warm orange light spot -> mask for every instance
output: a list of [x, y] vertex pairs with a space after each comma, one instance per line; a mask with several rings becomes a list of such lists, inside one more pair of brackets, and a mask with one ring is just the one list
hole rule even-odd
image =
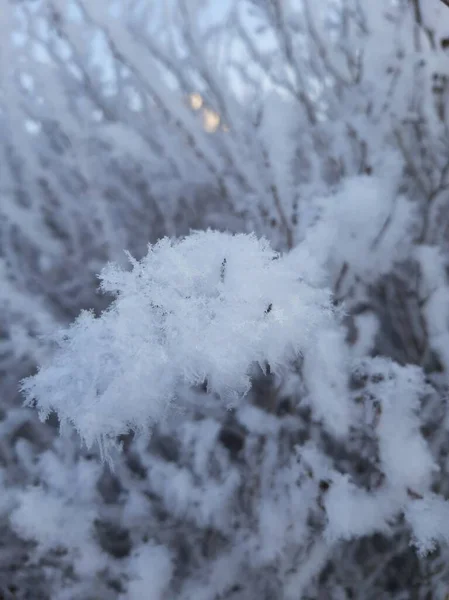
[[220, 116], [215, 112], [209, 109], [204, 109], [203, 116], [203, 122], [205, 130], [209, 133], [215, 132], [218, 128], [220, 124]]
[[193, 110], [199, 110], [202, 108], [203, 104], [203, 100], [202, 96], [198, 93], [192, 93], [189, 98], [190, 102], [190, 105]]

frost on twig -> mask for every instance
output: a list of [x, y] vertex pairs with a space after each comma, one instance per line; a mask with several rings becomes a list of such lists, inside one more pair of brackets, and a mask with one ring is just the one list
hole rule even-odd
[[[235, 401], [249, 391], [251, 370], [254, 365], [269, 365], [273, 373], [301, 353], [314, 357], [309, 370], [327, 368], [339, 387], [345, 384], [326, 362], [321, 335], [338, 353], [339, 341], [332, 332], [335, 324], [329, 291], [312, 287], [300, 278], [300, 265], [280, 259], [265, 240], [258, 240], [254, 235], [233, 235], [209, 231], [194, 234], [179, 241], [164, 239], [149, 248], [147, 255], [139, 262], [131, 258], [131, 272], [110, 264], [101, 274], [101, 289], [116, 296], [112, 306], [98, 318], [89, 312], [83, 312], [73, 325], [58, 336], [59, 348], [52, 360], [22, 385], [29, 403], [36, 400], [42, 419], [55, 410], [61, 422], [73, 424], [89, 447], [96, 440], [104, 448], [118, 436], [131, 430], [142, 432], [161, 419], [182, 386], [200, 385], [207, 379], [208, 389], [227, 403]], [[327, 406], [317, 406], [317, 415], [325, 420], [331, 429], [340, 433], [346, 430], [344, 403], [336, 409], [335, 394], [326, 391], [327, 379], [315, 382], [316, 397]]]

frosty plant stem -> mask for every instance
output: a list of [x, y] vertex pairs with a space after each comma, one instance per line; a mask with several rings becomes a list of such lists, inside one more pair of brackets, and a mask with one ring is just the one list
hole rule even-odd
[[[300, 276], [300, 268], [277, 255], [266, 240], [258, 240], [254, 235], [236, 235], [207, 231], [176, 241], [165, 239], [150, 247], [145, 258], [138, 262], [131, 258], [131, 272], [110, 264], [101, 274], [101, 290], [116, 295], [113, 304], [98, 318], [89, 312], [83, 312], [72, 326], [58, 336], [59, 348], [51, 361], [22, 385], [29, 402], [36, 400], [42, 419], [55, 409], [62, 423], [73, 424], [89, 447], [97, 440], [104, 449], [118, 436], [131, 430], [142, 432], [161, 419], [170, 403], [175, 401], [181, 385], [197, 385], [207, 380], [209, 389], [226, 402], [235, 401], [250, 390], [250, 370], [256, 363], [264, 367], [268, 363], [273, 371], [285, 366], [300, 353], [307, 353], [315, 344], [318, 332], [332, 330], [335, 326], [329, 290], [312, 288]], [[331, 429], [344, 434], [348, 425], [341, 401], [336, 398], [326, 406], [317, 406], [317, 411]]]

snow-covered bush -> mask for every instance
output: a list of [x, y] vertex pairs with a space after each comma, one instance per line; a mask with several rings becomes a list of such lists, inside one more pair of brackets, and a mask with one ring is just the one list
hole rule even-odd
[[[449, 559], [446, 548], [447, 444], [449, 151], [448, 140], [448, 10], [440, 0], [228, 0], [132, 0], [4, 0], [1, 11], [0, 96], [1, 157], [0, 222], [0, 475], [4, 491], [1, 504], [0, 593], [67, 599], [138, 597], [248, 600], [289, 597], [321, 598], [446, 597]], [[51, 425], [40, 425], [30, 409], [17, 408], [18, 383], [38, 362], [43, 368], [25, 387]], [[174, 242], [175, 237], [206, 227], [256, 235], [242, 238], [202, 233]], [[55, 410], [92, 448], [80, 447], [68, 427], [54, 440]], [[111, 459], [115, 473], [100, 464], [95, 439]], [[118, 265], [102, 271], [104, 294], [97, 294], [97, 275], [108, 260]], [[93, 310], [68, 326], [83, 308]], [[123, 248], [137, 258], [127, 263]], [[155, 269], [162, 257], [168, 269]]]
[[[270, 572], [270, 587], [279, 597], [297, 598], [331, 555], [335, 543], [377, 533], [393, 536], [403, 518], [418, 549], [424, 555], [449, 538], [443, 525], [449, 516], [449, 503], [431, 488], [440, 467], [420, 429], [423, 402], [434, 393], [418, 366], [397, 366], [390, 358], [352, 358], [346, 344], [344, 328], [332, 306], [330, 291], [308, 281], [298, 256], [278, 255], [256, 237], [207, 231], [173, 242], [166, 238], [149, 248], [148, 254], [129, 271], [111, 265], [102, 273], [102, 288], [117, 295], [110, 308], [99, 317], [86, 313], [60, 336], [59, 347], [51, 361], [23, 385], [29, 402], [36, 403], [44, 419], [54, 410], [64, 427], [72, 423], [90, 448], [95, 440], [107, 452], [112, 441], [133, 431], [144, 441], [157, 420], [171, 421], [170, 410], [178, 409], [174, 446], [180, 446], [179, 464], [152, 458], [147, 465], [147, 483], [168, 512], [167, 518], [185, 520], [201, 536], [212, 530], [219, 540], [213, 556], [198, 557], [196, 566], [188, 557], [189, 579], [172, 569], [173, 540], [165, 540], [160, 560], [167, 561], [167, 578], [160, 587], [181, 598], [211, 598], [241, 587], [246, 598], [255, 597], [258, 584], [269, 585], [263, 573]], [[286, 420], [273, 416], [276, 406], [265, 407], [266, 413], [245, 400], [256, 367], [297, 390]], [[13, 515], [13, 525], [47, 546], [48, 528], [33, 532], [33, 520], [27, 526], [28, 502], [38, 503], [40, 490], [27, 491]], [[232, 461], [232, 444], [220, 430], [220, 425], [208, 416], [209, 405], [224, 413], [233, 399], [232, 420], [241, 433], [239, 451]], [[201, 421], [184, 421], [180, 408], [188, 415], [201, 399], [191, 400], [205, 383]], [[162, 533], [147, 527], [150, 543], [160, 545]], [[150, 548], [138, 552], [143, 578], [146, 570], [142, 556], [154, 556]], [[132, 516], [133, 495], [125, 503], [124, 511]], [[363, 459], [366, 463], [361, 474], [356, 464]], [[136, 520], [141, 525], [149, 505]], [[221, 434], [224, 447], [216, 449]]]

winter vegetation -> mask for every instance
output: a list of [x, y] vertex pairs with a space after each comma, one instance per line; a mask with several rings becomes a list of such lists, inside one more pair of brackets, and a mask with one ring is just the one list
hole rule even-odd
[[0, 1], [0, 484], [0, 598], [33, 600], [448, 600], [449, 590], [449, 8], [445, 0], [4, 0]]

